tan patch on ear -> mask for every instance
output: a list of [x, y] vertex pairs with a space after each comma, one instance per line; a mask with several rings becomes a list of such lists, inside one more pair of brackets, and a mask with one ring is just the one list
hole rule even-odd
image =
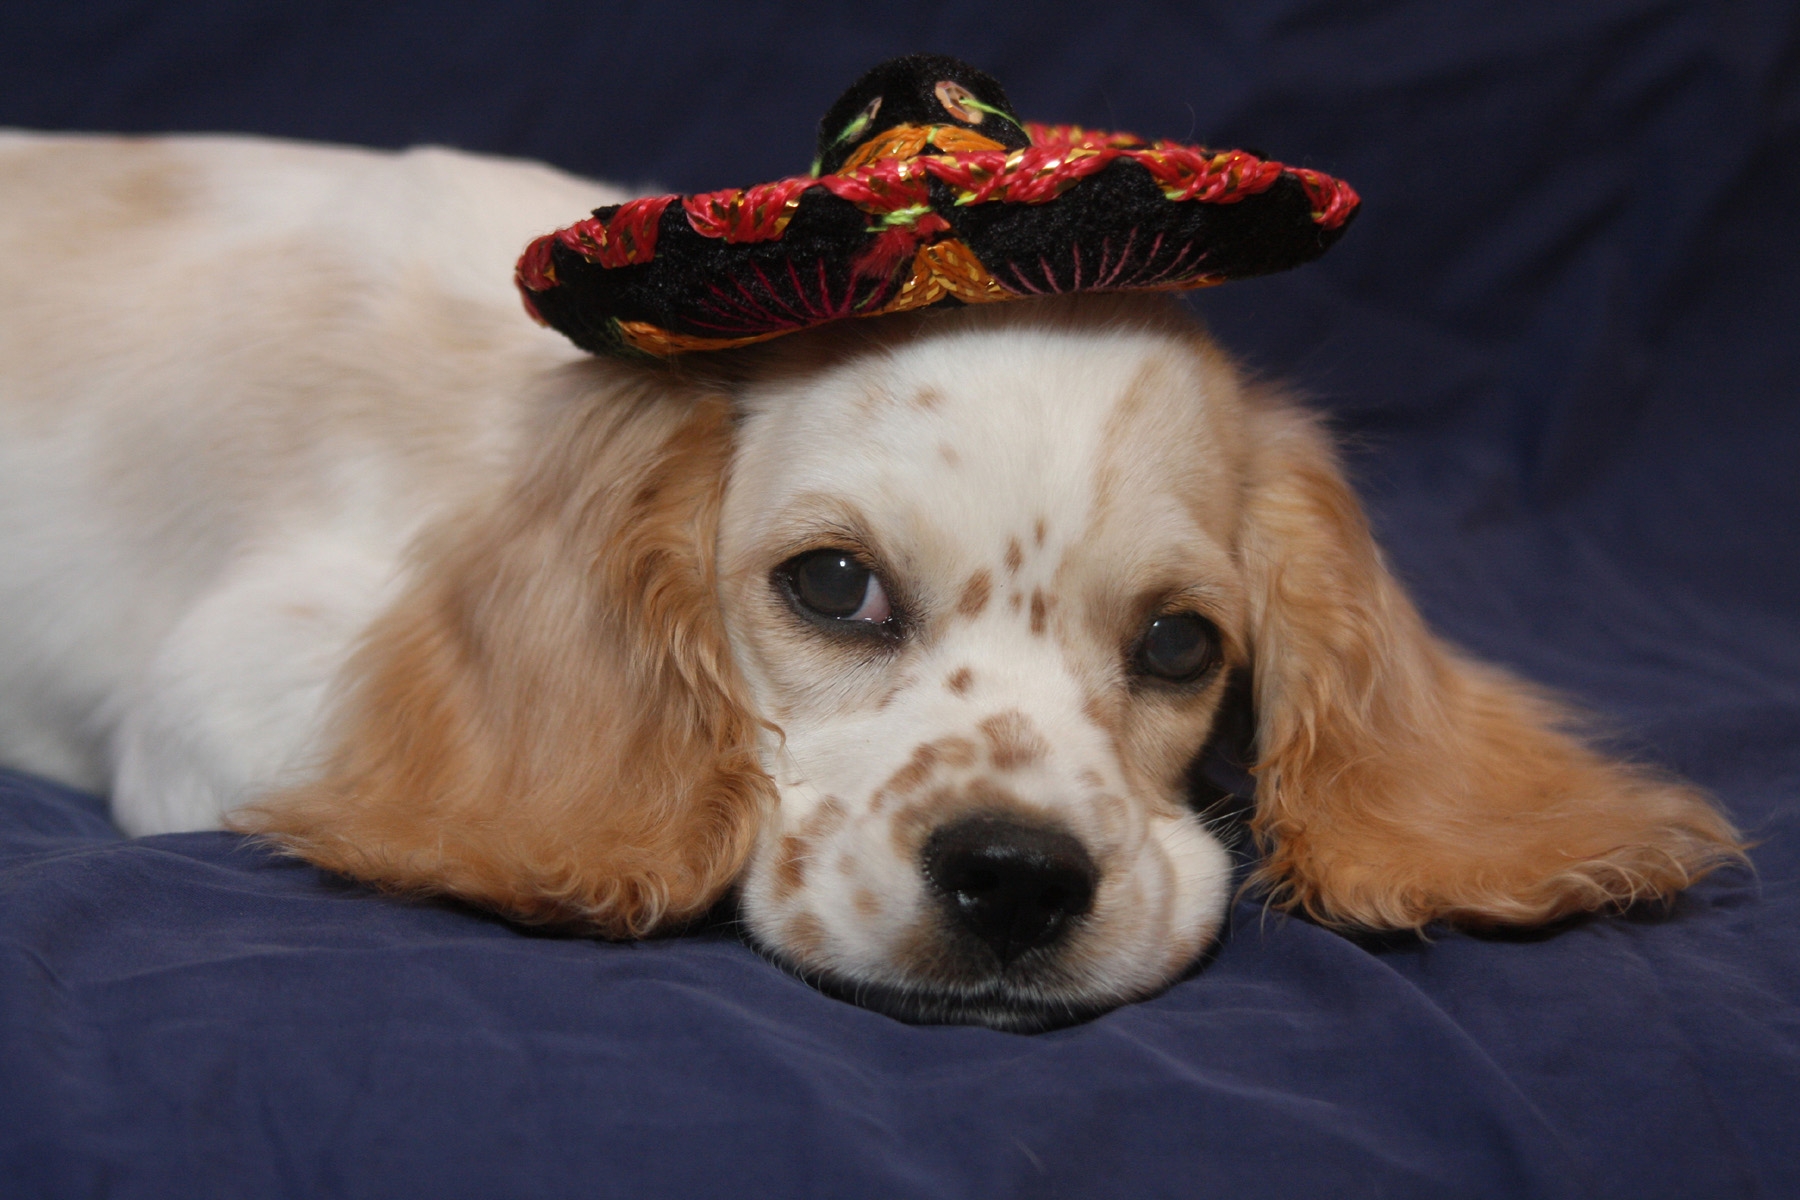
[[978, 615], [985, 607], [990, 597], [992, 588], [992, 576], [985, 568], [975, 572], [963, 587], [956, 606], [956, 612], [966, 618], [972, 618]]
[[632, 508], [635, 514], [645, 514], [655, 509], [661, 501], [664, 481], [653, 479], [643, 484], [632, 497]]
[[1575, 913], [1671, 895], [1723, 863], [1741, 860], [1744, 847], [1728, 822], [1696, 789], [1600, 755], [1567, 732], [1573, 723], [1560, 705], [1500, 670], [1463, 659], [1433, 637], [1380, 560], [1355, 497], [1341, 477], [1322, 433], [1297, 413], [1262, 413], [1265, 443], [1246, 498], [1243, 557], [1250, 566], [1259, 765], [1254, 831], [1267, 857], [1257, 877], [1277, 900], [1341, 925], [1414, 929], [1441, 919], [1469, 925], [1537, 924]]
[[1008, 543], [1005, 555], [1004, 563], [1009, 576], [1016, 576], [1023, 564], [1023, 553], [1021, 545], [1017, 538], [1010, 538]]
[[268, 835], [322, 867], [399, 891], [449, 894], [524, 921], [574, 924], [608, 936], [635, 936], [703, 913], [738, 875], [774, 802], [773, 786], [758, 764], [757, 729], [728, 650], [713, 579], [714, 533], [731, 436], [731, 415], [724, 402], [677, 394], [660, 378], [633, 392], [561, 407], [506, 496], [436, 531], [416, 563], [410, 588], [374, 626], [348, 673], [349, 687], [320, 778], [242, 813], [239, 827]]
[[971, 669], [965, 666], [957, 669], [946, 679], [946, 687], [954, 694], [963, 695], [968, 692], [972, 684], [973, 675]]
[[1023, 714], [1016, 711], [1007, 711], [985, 719], [977, 725], [988, 746], [990, 762], [998, 769], [1009, 770], [1035, 763], [1047, 757], [1050, 749], [1049, 745]]

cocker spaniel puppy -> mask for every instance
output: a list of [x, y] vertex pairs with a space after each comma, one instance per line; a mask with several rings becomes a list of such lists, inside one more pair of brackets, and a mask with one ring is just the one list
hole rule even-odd
[[1550, 698], [1436, 640], [1386, 569], [1319, 425], [1279, 396], [1254, 387], [1172, 306], [1103, 296], [853, 322], [698, 368], [591, 359], [523, 317], [510, 269], [526, 240], [615, 195], [544, 168], [431, 150], [395, 155], [229, 139], [0, 138], [0, 757], [111, 797], [131, 834], [227, 826], [264, 833], [321, 866], [398, 891], [452, 895], [513, 917], [624, 937], [680, 926], [735, 889], [754, 940], [790, 969], [903, 1017], [1041, 1028], [1155, 992], [1214, 940], [1236, 883], [1225, 846], [1187, 804], [1183, 780], [1234, 676], [1254, 678], [1257, 878], [1278, 901], [1347, 928], [1530, 924], [1673, 892], [1738, 851], [1735, 833], [1695, 790], [1589, 750]]

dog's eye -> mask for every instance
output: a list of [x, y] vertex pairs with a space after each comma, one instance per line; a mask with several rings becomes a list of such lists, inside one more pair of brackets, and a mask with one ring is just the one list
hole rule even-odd
[[1187, 683], [1198, 679], [1212, 667], [1218, 658], [1219, 634], [1212, 622], [1192, 611], [1158, 614], [1149, 621], [1139, 641], [1136, 653], [1136, 667], [1142, 673], [1168, 682]]
[[873, 570], [848, 551], [837, 549], [822, 549], [801, 555], [783, 565], [780, 571], [795, 602], [812, 614], [834, 620], [862, 622], [878, 625], [887, 623], [893, 615], [890, 603], [878, 577]]

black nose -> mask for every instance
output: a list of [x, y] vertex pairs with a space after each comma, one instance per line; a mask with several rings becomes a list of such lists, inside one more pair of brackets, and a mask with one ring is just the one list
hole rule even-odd
[[1090, 910], [1098, 874], [1080, 841], [1061, 830], [995, 816], [976, 816], [940, 829], [927, 841], [922, 858], [924, 873], [959, 925], [985, 943], [1005, 966], [1024, 952], [1056, 941], [1072, 920]]

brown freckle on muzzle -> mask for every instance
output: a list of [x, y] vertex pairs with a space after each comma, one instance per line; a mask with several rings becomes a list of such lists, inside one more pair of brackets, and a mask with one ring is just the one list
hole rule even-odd
[[806, 859], [811, 847], [806, 839], [796, 834], [788, 834], [783, 836], [778, 844], [773, 872], [773, 894], [777, 900], [787, 899], [804, 886]]
[[1008, 544], [1004, 561], [1009, 575], [1016, 575], [1023, 565], [1023, 552], [1019, 540], [1015, 538], [1010, 538]]
[[984, 568], [975, 572], [966, 583], [958, 599], [956, 610], [959, 615], [970, 618], [977, 616], [984, 608], [991, 594], [992, 581], [990, 573]]
[[961, 817], [976, 813], [997, 814], [1014, 814], [1027, 821], [1042, 820], [1042, 813], [1025, 803], [1014, 793], [985, 780], [978, 779], [966, 785], [946, 785], [934, 789], [896, 814], [891, 823], [892, 840], [897, 854], [903, 861], [913, 861], [928, 837], [939, 828]]
[[1034, 589], [1030, 600], [1030, 630], [1035, 635], [1043, 635], [1047, 628], [1050, 603], [1041, 589]]
[[826, 937], [823, 925], [817, 917], [810, 913], [801, 913], [788, 922], [783, 931], [783, 948], [789, 955], [803, 963], [810, 961], [816, 962], [824, 948]]
[[921, 744], [916, 748], [909, 760], [878, 790], [881, 794], [902, 795], [915, 791], [926, 782], [938, 767], [963, 768], [974, 764], [977, 752], [975, 744], [967, 738], [952, 736]]
[[895, 773], [881, 790], [887, 794], [905, 794], [917, 789], [930, 775], [937, 765], [939, 754], [935, 744], [927, 743], [918, 747], [907, 763]]
[[1100, 695], [1091, 695], [1083, 701], [1083, 713], [1090, 722], [1105, 735], [1114, 755], [1114, 763], [1122, 767], [1128, 767], [1124, 738], [1126, 714], [1121, 704]]
[[972, 683], [972, 670], [967, 667], [962, 667], [951, 674], [946, 681], [946, 686], [953, 694], [962, 695], [967, 693]]
[[985, 719], [977, 725], [988, 745], [990, 761], [996, 769], [1009, 770], [1035, 763], [1048, 755], [1050, 747], [1025, 716], [1017, 711], [1007, 711]]
[[1083, 701], [1083, 714], [1094, 725], [1103, 731], [1116, 737], [1118, 732], [1117, 708], [1103, 697], [1096, 695], [1090, 695]]
[[843, 804], [835, 796], [824, 796], [813, 811], [807, 818], [803, 828], [803, 836], [814, 841], [829, 837], [842, 826], [847, 816], [847, 812]]

